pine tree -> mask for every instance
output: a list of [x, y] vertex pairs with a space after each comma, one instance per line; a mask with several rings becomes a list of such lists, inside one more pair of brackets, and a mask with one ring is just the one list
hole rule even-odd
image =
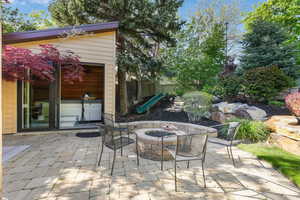
[[[122, 114], [127, 112], [126, 73], [132, 71], [136, 72], [145, 69], [149, 72], [149, 67], [141, 67], [141, 64], [146, 60], [150, 63], [156, 63], [152, 65], [157, 69], [157, 62], [157, 46], [162, 45], [175, 45], [175, 39], [171, 36], [179, 30], [183, 23], [178, 19], [177, 14], [178, 9], [182, 4], [184, 0], [101, 0], [55, 0], [49, 5], [49, 10], [56, 23], [60, 25], [77, 25], [85, 23], [90, 23], [110, 21], [119, 21], [119, 32], [117, 41], [118, 57], [118, 77], [120, 93], [121, 109]], [[136, 70], [138, 68], [141, 70]]]
[[249, 27], [250, 31], [245, 34], [242, 42], [243, 54], [240, 59], [241, 65], [242, 70], [247, 70], [259, 67], [273, 66], [277, 66], [283, 70], [289, 77], [297, 78], [299, 71], [299, 66], [296, 66], [294, 45], [286, 42], [288, 40], [289, 36], [285, 30], [277, 24], [261, 20], [255, 20]]

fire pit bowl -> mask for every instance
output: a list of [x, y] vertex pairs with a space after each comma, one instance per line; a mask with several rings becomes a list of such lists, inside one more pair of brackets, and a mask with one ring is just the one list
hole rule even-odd
[[142, 129], [139, 129], [135, 130], [137, 137], [138, 142], [137, 146], [138, 146], [139, 155], [144, 158], [157, 161], [161, 160], [161, 155], [163, 151], [163, 160], [167, 161], [173, 159], [170, 153], [165, 149], [164, 148], [162, 152], [162, 137], [163, 139], [164, 147], [169, 146], [175, 146], [177, 141], [176, 133], [177, 134], [184, 134], [184, 132], [180, 131], [169, 131], [164, 129], [158, 128], [146, 128]]

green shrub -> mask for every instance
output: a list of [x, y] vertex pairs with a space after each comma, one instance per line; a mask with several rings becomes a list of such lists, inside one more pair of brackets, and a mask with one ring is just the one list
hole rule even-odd
[[233, 119], [229, 121], [234, 121], [239, 122], [241, 123], [237, 134], [236, 139], [240, 139], [245, 141], [254, 142], [265, 141], [268, 137], [270, 133], [270, 131], [266, 125], [262, 122], [260, 121], [256, 121], [244, 119]]
[[285, 74], [282, 70], [275, 66], [271, 66], [267, 67], [261, 67], [253, 69], [246, 71], [243, 77], [243, 84], [245, 87], [243, 92], [247, 100], [251, 102], [267, 102], [272, 99], [276, 96], [283, 90], [291, 86], [292, 86], [292, 79]]
[[191, 92], [187, 93], [182, 96], [182, 100], [184, 101], [184, 110], [187, 114], [189, 118], [189, 120], [193, 121], [197, 121], [201, 119], [203, 117], [208, 117], [209, 111], [211, 107], [213, 98], [213, 96], [205, 92], [194, 91], [196, 92]]
[[241, 92], [243, 91], [242, 78], [235, 75], [231, 75], [220, 79], [217, 85], [214, 87], [213, 94], [224, 99], [228, 101], [230, 101], [234, 99], [237, 99]]
[[271, 105], [279, 107], [284, 107], [285, 105], [285, 103], [281, 101], [280, 101], [272, 100], [274, 101], [269, 101], [268, 104]]

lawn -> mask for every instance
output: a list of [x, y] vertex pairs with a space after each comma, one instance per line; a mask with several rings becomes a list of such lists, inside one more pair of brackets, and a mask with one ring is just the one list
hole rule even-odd
[[271, 163], [274, 168], [278, 170], [291, 180], [299, 187], [300, 187], [300, 156], [295, 155], [282, 150], [280, 148], [263, 144], [258, 143], [256, 144], [242, 144], [238, 146], [241, 149], [254, 154], [255, 155], [260, 159], [265, 160], [270, 163]]

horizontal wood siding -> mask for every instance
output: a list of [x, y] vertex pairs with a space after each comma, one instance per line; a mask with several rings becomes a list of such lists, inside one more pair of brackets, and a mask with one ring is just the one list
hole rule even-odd
[[2, 128], [3, 134], [17, 133], [17, 82], [5, 81], [3, 79], [2, 84]]
[[[61, 50], [70, 50], [79, 56], [81, 62], [105, 64], [105, 73], [104, 82], [105, 87], [104, 92], [104, 111], [110, 113], [115, 114], [115, 84], [116, 68], [115, 64], [116, 58], [116, 31], [111, 32], [100, 33], [94, 34], [88, 34], [83, 36], [79, 36], [65, 39], [61, 38], [37, 41], [12, 44], [12, 46], [31, 49], [34, 52], [39, 52], [39, 45], [44, 44], [52, 44], [56, 47]], [[3, 103], [7, 113], [13, 112], [11, 113], [4, 117], [3, 122], [5, 122], [4, 127], [4, 132], [16, 132], [16, 113], [14, 117], [12, 113], [16, 111], [16, 106], [17, 99], [16, 95], [17, 91], [16, 83], [14, 86], [10, 85], [11, 88], [8, 90], [4, 90], [2, 93], [4, 97], [10, 97], [9, 106], [7, 106]], [[13, 93], [14, 95], [10, 94]]]

